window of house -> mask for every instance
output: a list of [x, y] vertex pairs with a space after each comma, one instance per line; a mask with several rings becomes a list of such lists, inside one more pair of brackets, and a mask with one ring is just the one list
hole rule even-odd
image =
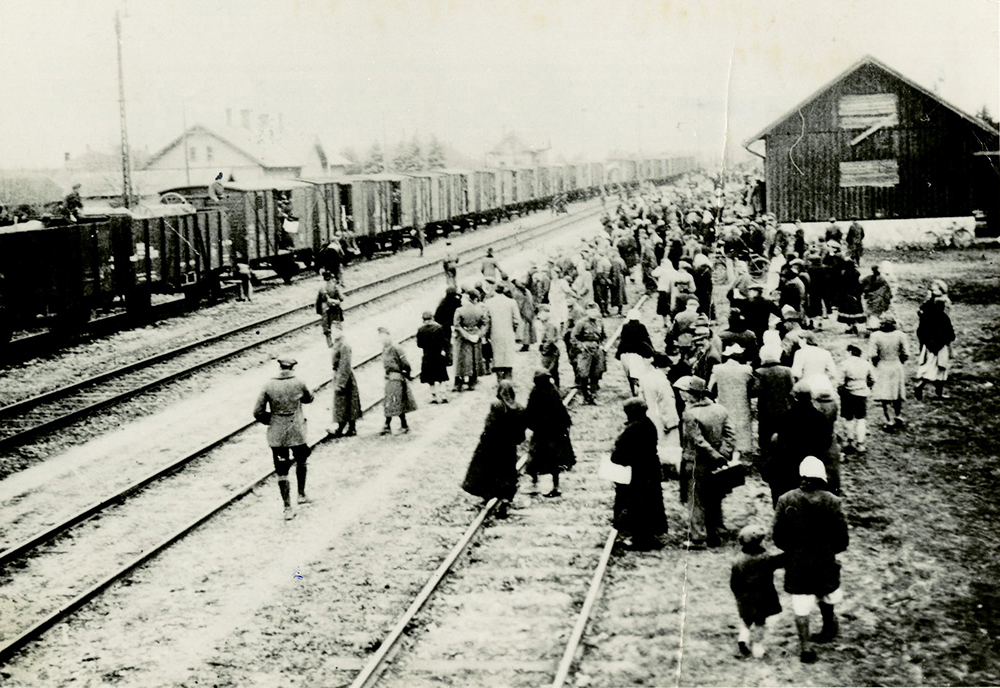
[[212, 161], [213, 159], [213, 150], [212, 146], [207, 146], [206, 149], [206, 160], [208, 161]]
[[192, 146], [192, 147], [189, 148], [189, 160], [191, 161], [195, 161], [196, 159], [196, 148]]

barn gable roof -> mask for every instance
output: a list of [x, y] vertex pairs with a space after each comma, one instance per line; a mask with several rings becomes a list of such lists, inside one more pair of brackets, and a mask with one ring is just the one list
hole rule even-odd
[[866, 55], [839, 75], [821, 87], [801, 102], [783, 114], [762, 130], [744, 142], [744, 148], [765, 137], [786, 120], [819, 98], [833, 87], [866, 65], [872, 65], [882, 70], [940, 104], [974, 125], [994, 136], [1000, 135], [1000, 131], [996, 130], [981, 120], [963, 111], [934, 93], [870, 55]]

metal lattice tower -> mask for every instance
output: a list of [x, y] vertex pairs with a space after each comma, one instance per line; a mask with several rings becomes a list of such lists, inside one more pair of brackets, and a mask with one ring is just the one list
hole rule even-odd
[[121, 153], [123, 181], [123, 200], [125, 208], [130, 208], [132, 201], [132, 190], [130, 157], [127, 133], [126, 116], [122, 54], [122, 39], [120, 15], [116, 10], [115, 17], [115, 25], [117, 41], [118, 75], [120, 119]]

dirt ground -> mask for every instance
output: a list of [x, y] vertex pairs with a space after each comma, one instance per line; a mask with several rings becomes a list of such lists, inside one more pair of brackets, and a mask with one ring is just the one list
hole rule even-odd
[[[875, 254], [866, 256], [861, 270], [887, 259], [893, 262], [898, 291], [894, 307], [912, 346], [908, 374], [915, 371], [917, 311], [933, 278], [947, 281], [953, 305], [951, 313], [957, 336], [949, 400], [907, 400], [903, 410], [908, 429], [891, 435], [880, 429], [881, 410], [869, 407], [870, 436], [867, 456], [846, 458], [842, 470], [851, 544], [842, 558], [845, 601], [839, 608], [842, 634], [834, 644], [820, 647], [820, 662], [812, 667], [799, 665], [789, 600], [782, 594], [785, 611], [772, 620], [768, 657], [761, 661], [738, 660], [735, 650], [735, 606], [728, 589], [728, 570], [736, 545], [715, 553], [698, 553], [691, 563], [684, 651], [678, 685], [997, 685], [1000, 681], [1000, 594], [996, 585], [1000, 579], [1000, 506], [995, 498], [1000, 476], [998, 332], [1000, 325], [1000, 252], [993, 250]], [[755, 476], [725, 503], [727, 525], [733, 534], [746, 522], [768, 522], [771, 516], [763, 484]], [[830, 323], [818, 338], [840, 362], [846, 355], [846, 344], [859, 338], [845, 336], [843, 324]], [[669, 666], [639, 680], [642, 684], [673, 684], [676, 659]]]

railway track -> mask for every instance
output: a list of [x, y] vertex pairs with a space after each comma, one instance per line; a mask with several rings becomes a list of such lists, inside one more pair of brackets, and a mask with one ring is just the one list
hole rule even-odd
[[[0, 551], [0, 579], [7, 609], [15, 610], [10, 618], [36, 619], [26, 626], [0, 636], [0, 664], [6, 662], [24, 646], [138, 568], [231, 505], [245, 497], [273, 475], [273, 471], [259, 472], [247, 466], [247, 457], [259, 455], [259, 446], [239, 451], [251, 439], [246, 431], [256, 423], [241, 423], [189, 453], [127, 485], [121, 489]], [[83, 581], [72, 578], [79, 562], [91, 561], [94, 551], [102, 551], [115, 560], [112, 571]], [[48, 590], [63, 589], [46, 598], [12, 592], [11, 581], [32, 579], [31, 587], [52, 574], [64, 577], [55, 584], [44, 582], [39, 585]], [[372, 354], [355, 364], [356, 372], [378, 360], [381, 353]], [[214, 450], [223, 450], [236, 459], [216, 462], [212, 460]], [[328, 378], [316, 388], [316, 392], [330, 384]], [[367, 406], [367, 411], [381, 404], [381, 399]], [[232, 484], [242, 479], [246, 479], [234, 490]], [[165, 482], [166, 476], [180, 477]], [[411, 335], [400, 343], [415, 339]], [[114, 551], [106, 553], [113, 543]]]
[[[606, 526], [610, 505], [593, 494], [608, 493], [595, 471], [601, 456], [607, 452], [615, 437], [578, 436], [573, 440], [579, 462], [574, 472], [563, 478], [566, 489], [560, 502], [545, 502], [515, 511], [508, 520], [483, 529], [498, 500], [490, 500], [471, 523], [351, 683], [351, 688], [370, 688], [376, 685], [407, 687], [429, 685], [514, 685], [563, 687], [568, 680], [606, 572], [618, 532]], [[500, 591], [503, 603], [483, 603], [474, 593], [485, 588], [493, 592], [485, 598], [492, 601]], [[576, 615], [576, 597], [583, 597], [582, 607]], [[465, 554], [478, 535], [475, 553]], [[620, 332], [620, 328], [605, 346], [609, 350]], [[576, 418], [573, 427], [589, 427]], [[568, 405], [576, 394], [574, 389], [565, 400]], [[585, 407], [579, 414], [588, 415], [593, 412]], [[463, 567], [455, 566], [464, 556]]]
[[[47, 433], [55, 431], [116, 405], [229, 360], [266, 344], [313, 327], [319, 322], [310, 303], [226, 331], [98, 374], [0, 408], [0, 452], [9, 451]], [[440, 261], [432, 261], [349, 289], [345, 296], [346, 312], [356, 311], [440, 276]], [[486, 249], [509, 250], [596, 214], [600, 208], [588, 208], [570, 216], [557, 218], [538, 227], [522, 230], [495, 240], [485, 241], [464, 250], [459, 257], [467, 263], [485, 255]]]
[[[257, 421], [241, 424], [218, 438], [139, 479], [121, 489], [0, 551], [0, 598], [8, 618], [38, 619], [15, 632], [0, 636], [0, 664], [6, 662], [18, 650], [114, 584], [231, 505], [247, 496], [274, 474], [273, 470], [255, 470], [249, 457], [260, 458], [259, 438], [250, 437], [248, 431]], [[106, 557], [117, 559], [107, 574], [80, 581], [73, 576], [76, 565], [90, 560], [98, 550]], [[11, 591], [11, 581], [28, 577], [50, 592], [62, 584], [62, 590], [55, 593], [56, 602]], [[381, 351], [363, 358], [354, 367], [356, 374], [380, 360]], [[382, 404], [381, 397], [364, 408], [366, 413]], [[313, 389], [318, 393], [330, 384], [329, 378]], [[415, 339], [415, 335], [400, 340], [400, 345]], [[325, 441], [326, 437], [311, 444], [312, 448]], [[222, 456], [215, 460], [214, 452], [221, 449]], [[252, 449], [241, 451], [250, 442]], [[168, 483], [163, 479], [174, 476]]]

